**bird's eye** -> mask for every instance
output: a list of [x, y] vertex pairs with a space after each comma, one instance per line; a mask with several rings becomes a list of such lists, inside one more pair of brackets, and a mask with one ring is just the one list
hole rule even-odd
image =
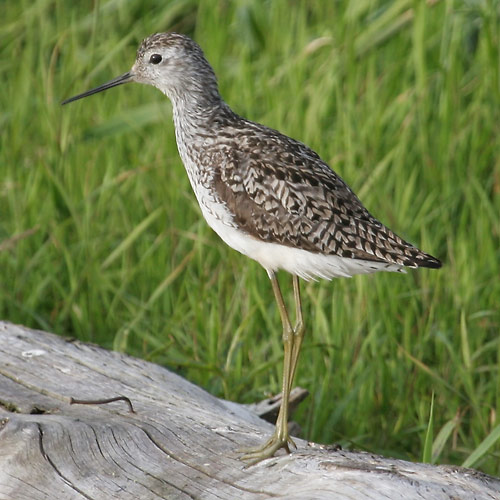
[[162, 56], [159, 54], [152, 54], [150, 58], [150, 63], [155, 64], [155, 65], [160, 63], [162, 60]]

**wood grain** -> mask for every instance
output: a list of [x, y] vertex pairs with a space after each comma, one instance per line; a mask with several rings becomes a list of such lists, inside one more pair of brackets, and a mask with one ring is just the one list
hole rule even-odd
[[[298, 450], [290, 455], [281, 455], [246, 469], [238, 459], [238, 448], [257, 445], [272, 431], [272, 427], [244, 406], [218, 399], [162, 367], [118, 353], [107, 351], [96, 346], [72, 341], [44, 332], [0, 322], [0, 500], [79, 499], [262, 499], [275, 498], [298, 499], [500, 499], [500, 480], [469, 469], [411, 463], [365, 453], [339, 450], [297, 440]], [[125, 395], [133, 402], [136, 413], [130, 413], [124, 401], [101, 406], [69, 405], [70, 398], [94, 399]]]

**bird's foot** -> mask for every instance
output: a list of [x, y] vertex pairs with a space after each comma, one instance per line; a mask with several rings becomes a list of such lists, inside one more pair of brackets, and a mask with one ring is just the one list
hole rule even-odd
[[247, 467], [255, 464], [265, 459], [273, 457], [276, 452], [277, 451], [282, 448], [288, 453], [290, 453], [290, 445], [297, 449], [297, 447], [292, 439], [287, 433], [283, 435], [280, 433], [276, 432], [270, 439], [261, 446], [253, 448], [244, 449], [238, 450], [244, 454], [239, 458], [247, 463]]

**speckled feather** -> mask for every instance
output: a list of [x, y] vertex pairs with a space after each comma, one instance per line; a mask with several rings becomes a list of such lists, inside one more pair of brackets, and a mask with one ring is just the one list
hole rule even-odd
[[203, 213], [207, 219], [220, 219], [224, 225], [233, 227], [262, 242], [273, 243], [317, 254], [410, 267], [440, 267], [440, 262], [402, 239], [372, 216], [342, 179], [309, 147], [272, 129], [245, 119], [234, 113], [220, 97], [214, 72], [196, 43], [184, 35], [166, 33], [151, 36], [144, 41], [138, 51], [135, 73], [140, 73], [140, 62], [153, 52], [167, 49], [176, 55], [171, 63], [183, 79], [183, 84], [162, 87], [154, 82], [173, 102], [178, 147]]
[[335, 255], [348, 258], [392, 263], [410, 267], [431, 266], [438, 264], [436, 260], [400, 238], [371, 215], [344, 181], [310, 148], [273, 130], [237, 117], [232, 117], [239, 122], [238, 130], [231, 131], [228, 147], [222, 155], [216, 151], [207, 151], [201, 163], [214, 164], [212, 158], [225, 157], [225, 161], [220, 162], [213, 180], [213, 185], [221, 199], [225, 202], [241, 229], [262, 240], [327, 255]]

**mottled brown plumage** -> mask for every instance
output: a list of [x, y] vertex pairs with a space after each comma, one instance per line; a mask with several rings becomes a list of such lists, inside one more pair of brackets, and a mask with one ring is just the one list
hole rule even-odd
[[[259, 239], [322, 254], [373, 261], [392, 263], [410, 267], [439, 267], [439, 261], [406, 242], [372, 216], [342, 179], [313, 151], [303, 144], [273, 130], [237, 117], [231, 117], [227, 123], [238, 119], [240, 127], [223, 142], [220, 137], [214, 152], [207, 150], [200, 162], [214, 165], [215, 173], [213, 185], [219, 197], [228, 207], [240, 229]], [[217, 152], [224, 143], [224, 155], [225, 161], [215, 163], [219, 156]]]

